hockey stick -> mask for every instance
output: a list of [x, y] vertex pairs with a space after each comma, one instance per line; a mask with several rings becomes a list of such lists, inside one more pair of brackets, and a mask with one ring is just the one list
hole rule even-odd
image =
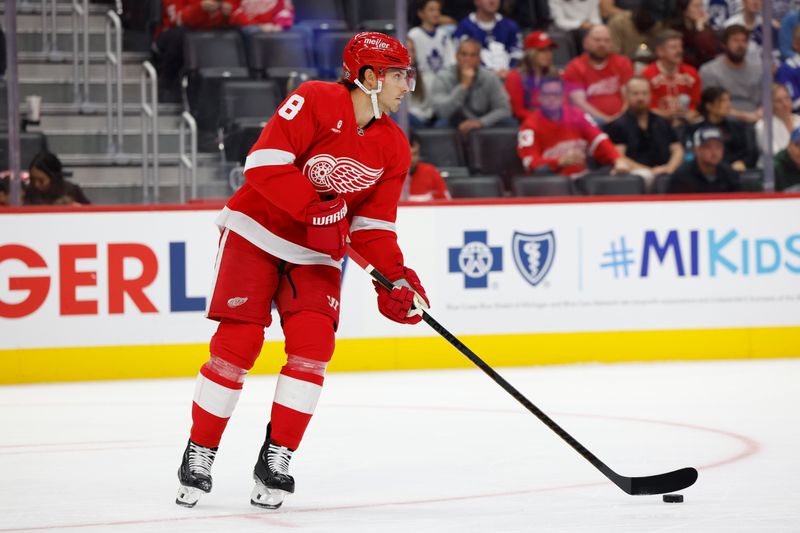
[[[696, 468], [688, 467], [662, 474], [640, 477], [626, 477], [615, 472], [536, 406], [485, 362], [431, 316], [427, 311], [422, 310], [422, 318], [427, 324], [471, 361], [527, 409], [623, 491], [631, 495], [644, 495], [661, 494], [681, 490], [694, 484], [698, 476]], [[348, 256], [371, 276], [376, 281], [386, 289], [392, 290], [393, 284], [374, 267], [348, 245], [347, 250]]]

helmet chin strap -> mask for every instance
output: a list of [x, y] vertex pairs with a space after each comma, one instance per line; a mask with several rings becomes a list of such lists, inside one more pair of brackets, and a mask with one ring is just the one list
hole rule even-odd
[[354, 84], [358, 87], [365, 93], [370, 96], [371, 101], [374, 115], [376, 119], [380, 119], [382, 115], [378, 105], [377, 95], [381, 92], [382, 88], [382, 79], [379, 78], [377, 88], [372, 90], [366, 88], [360, 80], [354, 80]]

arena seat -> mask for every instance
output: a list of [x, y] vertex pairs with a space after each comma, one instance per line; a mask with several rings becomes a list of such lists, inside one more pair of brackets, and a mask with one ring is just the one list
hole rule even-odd
[[258, 76], [268, 76], [269, 69], [285, 67], [304, 68], [314, 67], [309, 44], [306, 35], [300, 32], [286, 31], [287, 32], [271, 33], [260, 32], [251, 37], [248, 48], [250, 69]]
[[378, 31], [386, 33], [393, 33], [395, 28], [395, 2], [381, 2], [373, 0], [347, 0], [346, 9], [347, 18], [351, 27], [366, 31]]
[[764, 192], [763, 173], [761, 169], [748, 169], [741, 173], [741, 181], [742, 191], [747, 192]]
[[258, 138], [265, 124], [274, 113], [280, 101], [280, 95], [276, 82], [269, 80], [236, 80], [224, 82], [222, 88], [221, 126], [223, 130], [223, 142], [226, 158], [230, 161], [237, 161], [243, 164], [250, 149]]
[[517, 137], [518, 129], [514, 127], [506, 127], [502, 128], [481, 128], [473, 130], [470, 134], [467, 143], [467, 149], [469, 160], [469, 166], [474, 174], [483, 174], [497, 175], [509, 180], [511, 175], [524, 174], [524, 169], [517, 153]]
[[503, 196], [503, 189], [502, 180], [497, 176], [491, 175], [489, 176], [474, 176], [458, 178], [450, 178], [446, 182], [452, 198], [498, 198]]
[[580, 179], [581, 187], [586, 195], [642, 195], [646, 192], [644, 179], [639, 176], [630, 174], [618, 175], [606, 175], [598, 174], [585, 176]]
[[295, 20], [299, 23], [314, 26], [344, 26], [345, 20], [343, 6], [341, 0], [302, 0], [298, 2], [294, 2], [295, 14]]
[[233, 79], [247, 79], [249, 75], [244, 45], [241, 35], [235, 31], [201, 31], [187, 33], [184, 40], [184, 78], [185, 98], [190, 110], [197, 120], [198, 128], [204, 132], [214, 131], [218, 124], [221, 98], [221, 85], [223, 81]]
[[512, 191], [515, 196], [522, 197], [553, 196], [569, 196], [573, 194], [572, 189], [572, 181], [570, 177], [554, 174], [548, 175], [536, 175], [514, 176], [511, 181], [512, 185]]
[[331, 80], [338, 79], [342, 73], [342, 57], [344, 49], [347, 44], [353, 36], [353, 32], [347, 31], [322, 32], [318, 37], [316, 42], [317, 64], [322, 78]]
[[455, 129], [435, 128], [414, 130], [420, 141], [420, 157], [422, 161], [426, 162], [438, 167], [463, 167], [466, 163], [463, 151], [463, 147], [458, 133]]

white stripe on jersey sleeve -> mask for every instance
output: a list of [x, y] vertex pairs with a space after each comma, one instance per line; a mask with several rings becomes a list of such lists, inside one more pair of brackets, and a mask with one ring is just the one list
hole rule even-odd
[[260, 149], [251, 153], [246, 159], [244, 173], [253, 168], [265, 166], [272, 166], [292, 164], [295, 160], [295, 155], [287, 151], [275, 149]]
[[359, 216], [354, 216], [351, 224], [350, 231], [351, 233], [362, 230], [387, 230], [396, 233], [396, 226], [394, 223], [377, 219]]

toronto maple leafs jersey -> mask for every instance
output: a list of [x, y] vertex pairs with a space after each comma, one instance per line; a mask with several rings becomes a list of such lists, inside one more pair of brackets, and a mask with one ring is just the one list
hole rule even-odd
[[453, 36], [457, 41], [467, 37], [476, 40], [482, 44], [481, 61], [483, 65], [492, 70], [509, 69], [517, 66], [523, 55], [522, 38], [519, 28], [516, 22], [499, 14], [495, 14], [495, 22], [487, 24], [479, 21], [474, 12], [460, 21]]
[[451, 33], [438, 26], [431, 34], [418, 25], [408, 31], [408, 38], [413, 41], [416, 59], [416, 68], [421, 73], [429, 73], [437, 74], [444, 68], [455, 64], [455, 49]]
[[217, 219], [217, 224], [239, 234], [258, 247], [274, 256], [294, 264], [322, 264], [341, 268], [341, 262], [308, 247], [306, 241], [305, 213], [309, 205], [336, 194], [344, 198], [348, 207], [347, 217], [350, 223], [352, 246], [377, 268], [387, 268], [404, 262], [396, 240], [395, 225], [397, 205], [410, 164], [410, 146], [402, 131], [386, 114], [363, 130], [357, 127], [352, 100], [347, 87], [338, 83], [310, 81], [303, 84], [283, 102], [266, 126], [247, 157], [244, 171], [245, 183], [231, 198]]

